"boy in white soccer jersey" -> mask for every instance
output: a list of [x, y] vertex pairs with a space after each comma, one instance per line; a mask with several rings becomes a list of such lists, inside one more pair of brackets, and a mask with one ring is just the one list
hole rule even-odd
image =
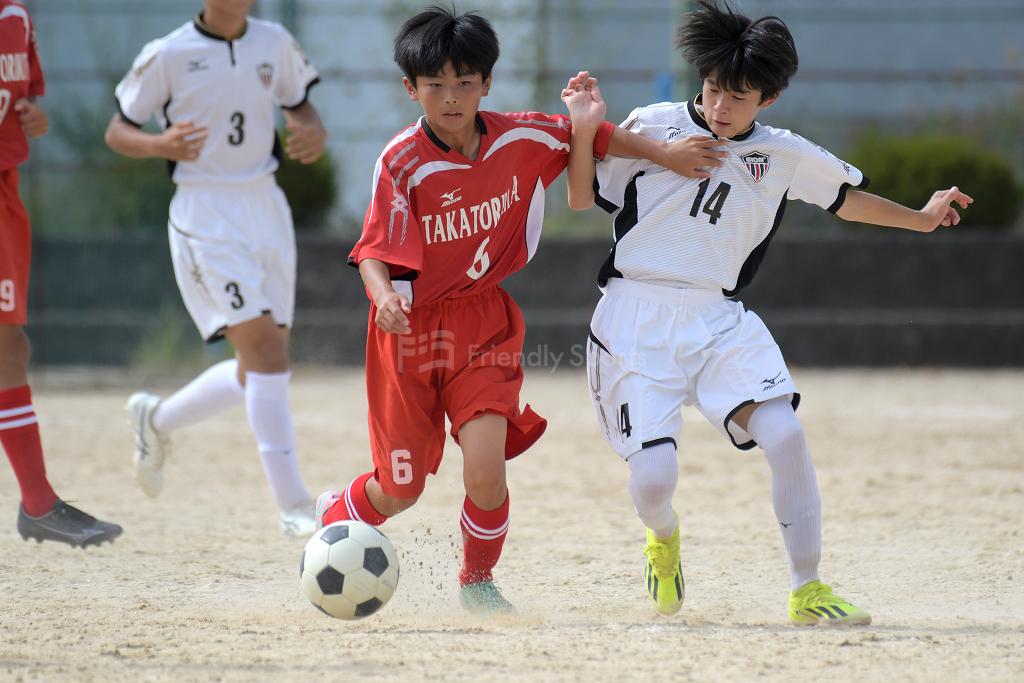
[[[313, 505], [298, 470], [288, 398], [288, 339], [293, 317], [296, 257], [291, 211], [274, 178], [281, 151], [274, 127], [275, 107], [281, 106], [289, 133], [284, 150], [291, 159], [308, 164], [317, 160], [325, 148], [326, 132], [307, 92], [319, 79], [294, 38], [280, 25], [246, 16], [253, 0], [205, 0], [204, 11], [182, 27], [146, 45], [115, 92], [119, 109], [106, 131], [106, 143], [117, 152], [133, 158], [167, 158], [177, 190], [170, 206], [168, 228], [174, 272], [185, 304], [203, 338], [210, 342], [225, 336], [236, 350], [236, 359], [215, 364], [183, 389], [164, 399], [147, 393], [134, 393], [127, 406], [135, 435], [134, 466], [137, 480], [147, 495], [157, 496], [163, 488], [163, 467], [170, 433], [243, 402], [280, 515], [281, 530], [287, 535], [304, 536], [314, 531]], [[154, 114], [161, 115], [164, 131], [156, 135], [140, 129]]]
[[[569, 166], [570, 206], [580, 210], [596, 204], [614, 214], [614, 247], [599, 274], [604, 294], [594, 314], [588, 345], [588, 372], [593, 402], [606, 439], [630, 467], [629, 493], [647, 530], [645, 582], [654, 607], [663, 614], [676, 613], [685, 598], [679, 551], [679, 524], [670, 502], [679, 476], [675, 443], [682, 426], [681, 405], [693, 405], [740, 450], [761, 446], [771, 470], [773, 504], [787, 550], [791, 577], [789, 617], [796, 625], [870, 623], [868, 613], [836, 595], [819, 578], [821, 506], [816, 478], [803, 430], [794, 413], [800, 398], [780, 351], [761, 319], [735, 298], [752, 279], [780, 223], [788, 198], [814, 203], [847, 220], [928, 232], [960, 222], [953, 202], [964, 208], [973, 200], [955, 187], [935, 193], [922, 210], [916, 211], [860, 190], [869, 184], [862, 172], [790, 131], [756, 124], [755, 115], [775, 101], [797, 70], [797, 56], [791, 32], [777, 16], [752, 20], [703, 0], [678, 30], [677, 45], [703, 81], [702, 92], [689, 102], [656, 104], [634, 110], [622, 126], [656, 140], [712, 133], [727, 155], [702, 181], [681, 177], [643, 160], [608, 157], [595, 165], [587, 146], [574, 144]], [[573, 119], [575, 133], [595, 130], [596, 122]], [[600, 96], [588, 80], [580, 78], [569, 84]]]

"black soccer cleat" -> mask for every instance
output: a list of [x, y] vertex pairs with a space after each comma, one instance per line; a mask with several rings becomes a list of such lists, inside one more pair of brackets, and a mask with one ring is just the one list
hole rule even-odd
[[123, 532], [122, 527], [116, 524], [102, 521], [58, 499], [47, 514], [37, 517], [33, 517], [26, 514], [23, 507], [19, 506], [19, 514], [17, 524], [18, 532], [24, 540], [32, 538], [39, 542], [46, 540], [66, 543], [74, 547], [84, 547], [113, 541]]

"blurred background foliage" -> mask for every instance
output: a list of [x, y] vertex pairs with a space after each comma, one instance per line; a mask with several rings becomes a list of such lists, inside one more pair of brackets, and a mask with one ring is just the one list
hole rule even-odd
[[870, 191], [910, 207], [923, 207], [934, 191], [956, 185], [972, 196], [975, 203], [962, 212], [961, 228], [977, 228], [993, 230], [1008, 230], [1015, 225], [1021, 202], [1021, 189], [1016, 182], [1011, 164], [999, 155], [980, 146], [977, 141], [957, 137], [929, 135], [901, 138], [872, 132], [862, 137], [850, 152], [848, 160], [860, 169], [870, 169]]

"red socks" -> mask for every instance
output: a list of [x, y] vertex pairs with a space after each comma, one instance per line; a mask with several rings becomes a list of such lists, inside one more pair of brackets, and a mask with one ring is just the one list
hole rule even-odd
[[28, 385], [0, 391], [0, 441], [9, 459], [20, 487], [23, 507], [28, 515], [36, 517], [47, 514], [58, 499], [46, 477], [42, 448], [36, 415], [32, 406], [31, 391]]
[[368, 472], [354, 479], [344, 491], [338, 501], [324, 513], [323, 526], [342, 520], [356, 520], [375, 526], [383, 524], [388, 518], [377, 511], [369, 500], [366, 493], [366, 482], [374, 476], [373, 472]]
[[[480, 509], [466, 496], [460, 521], [464, 544], [464, 560], [459, 576], [460, 586], [492, 580], [492, 570], [500, 558], [509, 523], [509, 500], [507, 496], [503, 504], [496, 509], [488, 511]], [[388, 518], [375, 509], [366, 494], [366, 484], [374, 473], [368, 472], [353, 480], [332, 507], [325, 512], [323, 518], [324, 526], [343, 520], [356, 520], [375, 526], [383, 524]]]
[[479, 508], [467, 496], [464, 501], [461, 520], [461, 526], [464, 543], [464, 560], [459, 576], [460, 585], [464, 585], [492, 580], [492, 570], [499, 560], [509, 524], [509, 499], [507, 495], [503, 504], [497, 509], [486, 511]]

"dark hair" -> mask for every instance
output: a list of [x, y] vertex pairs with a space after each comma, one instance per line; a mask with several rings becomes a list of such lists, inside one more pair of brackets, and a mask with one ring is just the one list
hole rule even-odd
[[450, 62], [458, 76], [479, 72], [484, 80], [489, 76], [499, 55], [499, 44], [497, 36], [489, 21], [473, 11], [457, 15], [454, 8], [448, 9], [432, 6], [405, 21], [394, 41], [394, 60], [414, 84], [417, 76], [434, 76], [442, 72], [446, 63]]
[[777, 16], [766, 16], [754, 21], [733, 11], [726, 1], [724, 11], [712, 0], [697, 0], [698, 7], [688, 15], [676, 32], [676, 45], [686, 60], [696, 68], [702, 80], [713, 74], [720, 86], [730, 91], [761, 90], [763, 100], [775, 97], [785, 88], [798, 69], [798, 59], [794, 40], [786, 24]]

